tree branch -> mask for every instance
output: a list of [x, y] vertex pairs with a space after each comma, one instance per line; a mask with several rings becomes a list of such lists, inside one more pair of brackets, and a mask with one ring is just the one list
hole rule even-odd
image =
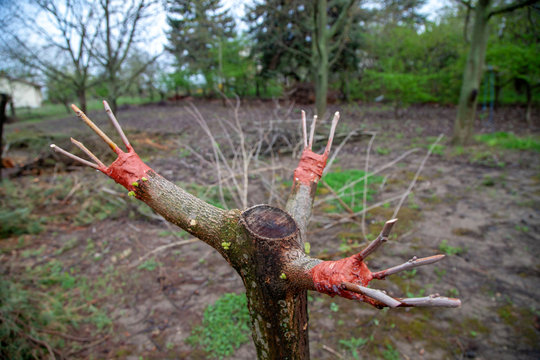
[[502, 5], [497, 8], [496, 8], [489, 12], [488, 17], [488, 19], [495, 15], [498, 15], [503, 13], [510, 12], [523, 7], [527, 6], [532, 5], [538, 2], [538, 0], [527, 0], [511, 4], [503, 5]]

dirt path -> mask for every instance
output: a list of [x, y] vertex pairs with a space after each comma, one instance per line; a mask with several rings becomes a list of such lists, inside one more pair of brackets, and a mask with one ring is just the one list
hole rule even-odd
[[[449, 256], [441, 263], [380, 282], [380, 286], [395, 296], [417, 296], [432, 293], [462, 298], [463, 305], [460, 309], [438, 310], [415, 309], [378, 311], [366, 305], [314, 293], [310, 294], [310, 342], [313, 359], [336, 359], [335, 351], [345, 358], [354, 358], [350, 339], [367, 341], [357, 350], [363, 358], [406, 359], [538, 359], [540, 355], [540, 261], [540, 160], [536, 152], [501, 150], [479, 145], [461, 150], [443, 146], [429, 159], [413, 192], [398, 215], [397, 236], [369, 261], [372, 269], [381, 269], [401, 263], [414, 256], [427, 256], [443, 252]], [[75, 358], [161, 359], [166, 358], [205, 359], [208, 354], [186, 343], [194, 327], [200, 324], [205, 308], [227, 292], [242, 293], [243, 286], [238, 275], [207, 244], [196, 242], [171, 248], [143, 261], [138, 260], [157, 247], [189, 239], [128, 200], [118, 187], [86, 169], [57, 173], [63, 169], [46, 168], [37, 176], [27, 175], [14, 180], [22, 189], [65, 187], [73, 191], [69, 197], [55, 198], [55, 191], [32, 211], [49, 216], [40, 235], [25, 235], [22, 247], [16, 236], [2, 241], [2, 271], [7, 275], [54, 259], [92, 280], [111, 279], [110, 288], [96, 303], [105, 310], [112, 322], [112, 333], [101, 334], [102, 341], [76, 353]], [[383, 108], [350, 106], [343, 109], [342, 129], [364, 128], [378, 132], [371, 157], [370, 169], [375, 169], [417, 145], [420, 149], [381, 175], [387, 177], [372, 203], [404, 192], [435, 135], [450, 132], [454, 112], [451, 108], [423, 106], [409, 109], [403, 119], [393, 120], [393, 111]], [[173, 180], [189, 184], [195, 179], [203, 188], [216, 180], [211, 167], [193, 154], [180, 149], [182, 144], [189, 143], [204, 155], [210, 150], [186, 108], [171, 106], [126, 109], [119, 117], [130, 131], [139, 153], [160, 173]], [[355, 222], [323, 229], [335, 219], [321, 205], [315, 211], [309, 234], [313, 254], [326, 256], [344, 249], [351, 253], [356, 242], [362, 243], [360, 226]], [[119, 214], [86, 224], [81, 220], [74, 225], [72, 215], [88, 204], [85, 199], [106, 190], [116, 192], [124, 204], [114, 208]], [[260, 123], [271, 120], [295, 133], [298, 128], [286, 106], [276, 110], [273, 104], [259, 103], [242, 108], [241, 117], [249, 117]], [[367, 141], [359, 140], [343, 147], [334, 169], [364, 169]], [[9, 125], [7, 132], [26, 131], [40, 133], [82, 131], [72, 118], [27, 125]], [[512, 130], [522, 134], [527, 131], [518, 117], [519, 108], [499, 111], [495, 124], [498, 130]], [[218, 102], [196, 104], [218, 135], [216, 119], [231, 116]], [[370, 212], [368, 222], [370, 232], [376, 232], [393, 211], [393, 203]], [[286, 181], [296, 161], [286, 151], [278, 159], [284, 167], [275, 175]], [[246, 343], [235, 352], [234, 359], [254, 359], [253, 344]], [[267, 195], [256, 181], [253, 202], [265, 201]], [[100, 123], [106, 119], [101, 115], [92, 114]], [[286, 185], [277, 189], [286, 197]], [[29, 149], [19, 148], [12, 151], [22, 153]], [[84, 198], [80, 193], [90, 187]]]

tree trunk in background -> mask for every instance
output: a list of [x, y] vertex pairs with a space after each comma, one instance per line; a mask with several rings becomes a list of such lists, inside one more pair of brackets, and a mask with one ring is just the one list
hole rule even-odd
[[7, 104], [9, 99], [9, 95], [1, 93], [3, 94], [0, 94], [0, 179], [2, 178], [2, 174], [3, 162], [2, 158], [3, 148], [3, 128], [7, 118], [6, 113], [5, 114]]
[[[77, 96], [79, 103], [78, 105], [80, 109], [84, 112], [88, 111], [87, 110], [86, 93], [85, 88], [79, 88], [77, 92]], [[68, 106], [68, 112], [70, 112]]]
[[457, 115], [454, 125], [454, 129], [452, 143], [456, 145], [463, 145], [468, 143], [472, 140], [479, 88], [483, 73], [488, 36], [489, 7], [491, 0], [481, 0], [476, 3], [474, 23], [470, 47], [468, 54], [463, 76]]
[[314, 81], [315, 85], [316, 109], [316, 113], [320, 119], [325, 115], [327, 103], [328, 82], [329, 60], [328, 28], [327, 9], [327, 0], [317, 0], [315, 12], [315, 30], [313, 40]]

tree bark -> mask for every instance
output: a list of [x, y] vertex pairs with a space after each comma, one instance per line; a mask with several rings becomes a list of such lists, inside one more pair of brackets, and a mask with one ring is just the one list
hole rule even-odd
[[472, 139], [480, 82], [482, 78], [488, 35], [489, 7], [491, 0], [479, 0], [476, 5], [474, 22], [470, 46], [464, 70], [457, 115], [454, 125], [452, 143], [456, 145], [464, 145], [469, 143]]

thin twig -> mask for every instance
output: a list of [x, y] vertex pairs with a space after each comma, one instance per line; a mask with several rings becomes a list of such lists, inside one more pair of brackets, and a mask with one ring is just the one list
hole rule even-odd
[[[368, 175], [369, 163], [370, 153], [376, 134], [373, 134], [368, 144], [368, 146], [366, 152], [366, 157], [364, 173], [366, 177], [367, 173]], [[366, 208], [367, 204], [367, 187], [368, 183], [367, 179], [364, 180], [363, 193], [363, 209]], [[365, 211], [362, 215], [361, 225], [362, 233], [365, 239], [367, 239], [367, 234], [365, 221], [366, 216], [366, 212]]]
[[340, 117], [340, 113], [339, 112], [335, 112], [332, 122], [329, 136], [327, 144], [324, 153], [326, 155], [328, 155], [331, 149], [332, 144], [334, 136], [335, 136], [335, 130], [339, 121]]
[[71, 107], [78, 117], [88, 126], [100, 137], [109, 145], [114, 152], [117, 152], [118, 148], [118, 147], [100, 128], [93, 122], [87, 116], [83, 111], [79, 109], [76, 105], [72, 104]]
[[419, 259], [415, 257], [402, 264], [380, 271], [376, 272], [372, 274], [373, 278], [378, 279], [383, 279], [390, 275], [394, 274], [411, 269], [417, 267], [434, 263], [439, 261], [443, 259], [446, 255], [436, 255], [428, 257]]
[[62, 154], [70, 158], [87, 166], [94, 167], [92, 168], [99, 169], [99, 165], [96, 164], [83, 159], [75, 155], [70, 153], [54, 144], [49, 145], [54, 151]]
[[326, 345], [324, 345], [323, 344], [322, 349], [332, 354], [338, 358], [340, 359], [344, 359], [344, 357], [339, 353], [335, 350], [331, 348]]
[[119, 123], [116, 118], [109, 105], [107, 101], [103, 100], [103, 104], [107, 114], [113, 125], [119, 134], [123, 142], [128, 149], [131, 147], [131, 146], [128, 139]]
[[453, 298], [442, 297], [436, 294], [425, 297], [415, 298], [400, 298], [398, 299], [401, 303], [400, 307], [444, 307], [453, 308], [461, 306], [461, 302], [459, 299]]
[[101, 162], [99, 158], [95, 155], [88, 149], [83, 145], [83, 143], [78, 141], [71, 137], [70, 139], [72, 143], [80, 149], [90, 157], [96, 163], [100, 166], [102, 167], [106, 167], [103, 162]]
[[317, 119], [317, 115], [314, 115], [310, 130], [310, 135], [308, 144], [308, 148], [311, 149], [312, 149], [314, 137], [315, 130]]
[[306, 119], [306, 114], [304, 110], [301, 110], [302, 127], [303, 139], [304, 144], [304, 148], [308, 148], [307, 128]]
[[161, 246], [158, 247], [147, 253], [141, 257], [136, 261], [129, 265], [130, 269], [137, 266], [141, 263], [147, 258], [152, 255], [162, 251], [173, 247], [180, 246], [192, 243], [199, 241], [198, 239], [187, 239], [189, 240], [184, 240]]
[[444, 134], [440, 134], [430, 147], [426, 155], [423, 159], [416, 173], [407, 190], [403, 195], [394, 211], [392, 216], [394, 219], [397, 215], [403, 203], [407, 197], [411, 192], [420, 174], [423, 169], [428, 158], [429, 158], [435, 147], [441, 140], [444, 136]]
[[367, 296], [384, 304], [391, 308], [398, 307], [401, 303], [401, 302], [387, 295], [380, 290], [368, 288], [360, 285], [347, 282], [343, 282], [342, 285], [344, 289]]
[[377, 250], [382, 244], [388, 240], [388, 237], [394, 225], [398, 219], [394, 218], [386, 222], [377, 238], [374, 240], [365, 248], [359, 253], [355, 256], [360, 260], [364, 260], [371, 254]]

